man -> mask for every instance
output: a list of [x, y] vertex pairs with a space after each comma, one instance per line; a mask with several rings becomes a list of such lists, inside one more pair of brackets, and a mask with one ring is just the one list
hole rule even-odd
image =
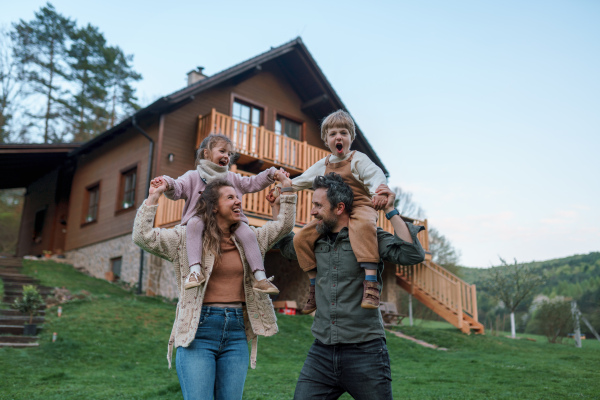
[[[309, 351], [297, 383], [294, 399], [336, 399], [346, 391], [356, 399], [392, 399], [390, 362], [386, 345], [383, 323], [379, 309], [366, 309], [361, 307], [364, 273], [356, 259], [349, 242], [348, 227], [353, 198], [351, 188], [335, 172], [315, 178], [313, 185], [314, 190], [311, 214], [319, 221], [317, 227], [321, 235], [315, 244], [317, 271], [315, 288], [316, 312], [312, 330], [315, 340]], [[384, 210], [395, 231], [393, 235], [379, 228], [377, 232], [380, 260], [377, 277], [380, 290], [382, 281], [383, 261], [404, 265], [418, 264], [423, 261], [425, 253], [416, 236], [422, 228], [405, 223], [394, 208], [395, 194], [385, 185], [380, 185], [376, 193], [389, 197]], [[289, 259], [297, 259], [293, 243], [293, 236], [289, 235], [277, 244], [283, 255]]]

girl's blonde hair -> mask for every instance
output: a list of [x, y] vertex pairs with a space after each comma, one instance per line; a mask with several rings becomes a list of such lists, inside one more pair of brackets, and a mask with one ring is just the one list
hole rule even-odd
[[222, 134], [209, 134], [201, 143], [196, 153], [196, 164], [199, 164], [200, 160], [205, 159], [204, 150], [206, 149], [210, 151], [214, 148], [222, 141], [223, 141], [231, 147], [232, 151], [232, 155], [230, 158], [230, 165], [234, 163], [235, 155], [233, 152], [233, 145], [231, 140], [226, 136]]
[[327, 133], [329, 129], [336, 128], [344, 128], [348, 130], [350, 135], [351, 140], [354, 141], [356, 135], [355, 128], [355, 124], [350, 114], [343, 110], [338, 110], [328, 115], [322, 122], [321, 127], [321, 137], [323, 141], [327, 144]]
[[[202, 194], [196, 206], [195, 215], [199, 216], [204, 222], [204, 230], [202, 238], [202, 243], [204, 255], [208, 251], [212, 252], [216, 257], [215, 266], [220, 262], [221, 250], [221, 242], [223, 234], [217, 223], [217, 215], [214, 211], [218, 206], [219, 199], [221, 195], [220, 189], [224, 187], [234, 187], [231, 183], [223, 179], [217, 179], [208, 184]], [[239, 224], [238, 222], [231, 227], [231, 233], [235, 230]]]

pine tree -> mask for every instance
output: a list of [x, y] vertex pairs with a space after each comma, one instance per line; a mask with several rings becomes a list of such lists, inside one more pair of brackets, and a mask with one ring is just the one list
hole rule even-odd
[[108, 115], [103, 105], [107, 95], [106, 87], [109, 73], [105, 58], [106, 40], [96, 27], [88, 24], [86, 27], [75, 30], [71, 36], [72, 44], [68, 52], [70, 71], [70, 79], [75, 89], [73, 95], [67, 100], [62, 103], [65, 107], [64, 118], [67, 124], [67, 132], [71, 133], [75, 142], [85, 142], [104, 129]]
[[107, 70], [108, 74], [107, 89], [109, 94], [107, 107], [110, 117], [107, 129], [115, 125], [119, 118], [132, 112], [139, 109], [135, 94], [135, 90], [132, 86], [133, 82], [141, 80], [142, 76], [134, 70], [130, 64], [133, 60], [133, 55], [125, 55], [123, 51], [118, 47], [107, 47], [105, 50], [105, 58], [108, 66]]

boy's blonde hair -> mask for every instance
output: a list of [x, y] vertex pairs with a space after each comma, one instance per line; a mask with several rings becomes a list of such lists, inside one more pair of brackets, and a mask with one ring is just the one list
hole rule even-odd
[[344, 128], [348, 130], [352, 141], [354, 141], [356, 135], [354, 122], [350, 114], [340, 109], [330, 114], [322, 121], [321, 128], [321, 137], [323, 141], [327, 144], [327, 133], [329, 129], [336, 128]]

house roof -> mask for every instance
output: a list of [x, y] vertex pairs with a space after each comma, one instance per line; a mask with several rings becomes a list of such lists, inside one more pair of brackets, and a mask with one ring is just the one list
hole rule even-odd
[[[178, 108], [191, 101], [203, 92], [218, 85], [233, 81], [241, 81], [261, 71], [266, 64], [274, 63], [282, 70], [288, 80], [303, 102], [302, 107], [303, 111], [319, 121], [334, 110], [341, 109], [348, 111], [335, 91], [300, 38], [300, 37], [231, 67], [159, 99], [124, 120], [119, 124], [80, 146], [71, 153], [71, 157], [88, 152], [114, 137], [132, 125], [132, 120], [141, 121]], [[357, 137], [353, 146], [369, 156], [384, 172], [388, 176], [388, 172], [357, 124]]]
[[69, 153], [82, 145], [72, 143], [70, 144], [4, 144], [0, 145], [0, 169], [3, 173], [0, 182], [0, 189], [5, 189], [23, 187], [27, 186], [62, 164], [67, 160]]

